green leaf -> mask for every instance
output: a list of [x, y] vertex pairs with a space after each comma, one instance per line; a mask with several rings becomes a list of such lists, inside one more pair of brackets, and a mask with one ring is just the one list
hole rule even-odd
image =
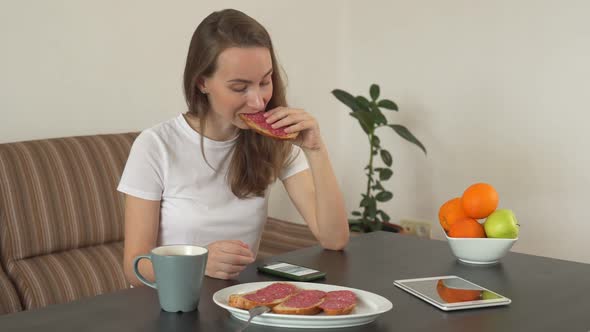
[[370, 112], [370, 103], [365, 97], [361, 96], [358, 96], [355, 98], [357, 103], [361, 108], [364, 111]]
[[370, 95], [373, 101], [377, 100], [380, 94], [380, 87], [376, 84], [372, 84], [370, 88]]
[[383, 169], [383, 170], [379, 172], [379, 178], [381, 181], [385, 181], [389, 179], [393, 175], [393, 171], [390, 169]]
[[378, 214], [380, 215], [382, 220], [384, 221], [382, 222], [387, 222], [391, 220], [390, 216], [388, 214], [381, 210], [378, 210]]
[[360, 207], [367, 207], [369, 203], [369, 200], [367, 196], [363, 194], [363, 198], [360, 203]]
[[352, 214], [354, 216], [361, 216], [361, 213], [357, 211], [353, 211]]
[[375, 185], [371, 187], [374, 190], [384, 190], [384, 189], [379, 181], [377, 181]]
[[380, 140], [378, 136], [374, 135], [372, 138], [372, 142], [371, 142], [373, 146], [378, 147], [380, 146]]
[[379, 101], [377, 105], [378, 107], [390, 110], [398, 111], [398, 107], [393, 101], [386, 99], [382, 99], [384, 100]]
[[373, 119], [376, 124], [386, 124], [387, 122], [387, 120], [383, 114], [379, 109], [375, 103], [371, 103], [370, 105], [371, 109], [371, 114], [373, 115]]
[[387, 166], [391, 166], [392, 164], [392, 158], [390, 153], [387, 150], [383, 150], [383, 148], [380, 152], [381, 157], [383, 161]]
[[340, 101], [350, 108], [353, 112], [357, 112], [361, 109], [356, 100], [352, 95], [345, 91], [337, 89], [336, 89], [332, 91], [332, 94]]
[[370, 112], [358, 112], [359, 117], [363, 118], [371, 130], [371, 135], [374, 131], [375, 124]]
[[393, 196], [393, 195], [391, 192], [387, 191], [381, 191], [383, 192], [378, 193], [375, 198], [379, 201], [381, 202], [385, 202], [390, 200]]
[[387, 126], [391, 127], [399, 136], [416, 145], [422, 149], [425, 154], [427, 154], [426, 150], [423, 144], [405, 127], [401, 125], [392, 124]]
[[374, 126], [374, 122], [369, 112], [354, 112], [348, 114], [357, 119], [358, 121], [364, 131], [368, 134], [373, 132]]

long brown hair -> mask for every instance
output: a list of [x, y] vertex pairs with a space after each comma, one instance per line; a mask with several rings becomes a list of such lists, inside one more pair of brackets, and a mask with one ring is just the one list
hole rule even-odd
[[[184, 94], [189, 109], [187, 113], [198, 118], [201, 132], [201, 151], [204, 157], [203, 139], [206, 125], [206, 116], [210, 109], [207, 97], [198, 88], [199, 79], [213, 76], [217, 68], [217, 60], [220, 53], [229, 47], [263, 47], [268, 49], [271, 55], [273, 71], [272, 75], [273, 93], [267, 105], [267, 110], [280, 106], [287, 106], [284, 82], [281, 77], [279, 68], [269, 34], [263, 26], [255, 20], [242, 12], [231, 9], [227, 9], [210, 14], [200, 23], [192, 37], [187, 58], [184, 74]], [[289, 162], [288, 158], [292, 148], [291, 143], [272, 139], [258, 134], [250, 130], [241, 130], [232, 152], [227, 179], [233, 193], [240, 198], [263, 197], [267, 188], [279, 175], [281, 169]]]

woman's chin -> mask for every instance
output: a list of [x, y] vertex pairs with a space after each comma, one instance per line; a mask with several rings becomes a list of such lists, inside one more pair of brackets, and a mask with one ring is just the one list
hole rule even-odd
[[240, 119], [236, 121], [235, 120], [234, 125], [240, 129], [245, 130], [251, 129]]

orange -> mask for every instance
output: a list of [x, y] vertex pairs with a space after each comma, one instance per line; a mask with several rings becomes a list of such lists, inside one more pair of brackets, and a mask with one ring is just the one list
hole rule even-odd
[[478, 290], [460, 289], [447, 287], [441, 278], [437, 283], [437, 292], [442, 299], [447, 302], [450, 303], [469, 301], [480, 300], [482, 292]]
[[478, 183], [470, 186], [464, 192], [461, 199], [463, 208], [468, 217], [476, 219], [480, 219], [485, 218], [491, 214], [497, 207], [499, 202], [499, 197], [497, 191], [490, 185], [486, 183]]
[[452, 224], [459, 220], [467, 218], [467, 216], [463, 209], [460, 198], [456, 197], [446, 202], [440, 207], [439, 212], [439, 220], [441, 225], [447, 233]]
[[448, 233], [449, 237], [464, 238], [486, 238], [484, 227], [478, 222], [474, 219], [467, 218], [459, 220], [452, 224], [450, 228]]

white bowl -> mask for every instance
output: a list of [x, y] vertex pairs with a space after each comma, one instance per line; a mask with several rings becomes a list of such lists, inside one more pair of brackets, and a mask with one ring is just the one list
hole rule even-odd
[[513, 239], [503, 238], [458, 238], [450, 237], [445, 234], [452, 252], [460, 261], [472, 264], [476, 264], [480, 265], [497, 263], [500, 259], [508, 253], [518, 238]]

